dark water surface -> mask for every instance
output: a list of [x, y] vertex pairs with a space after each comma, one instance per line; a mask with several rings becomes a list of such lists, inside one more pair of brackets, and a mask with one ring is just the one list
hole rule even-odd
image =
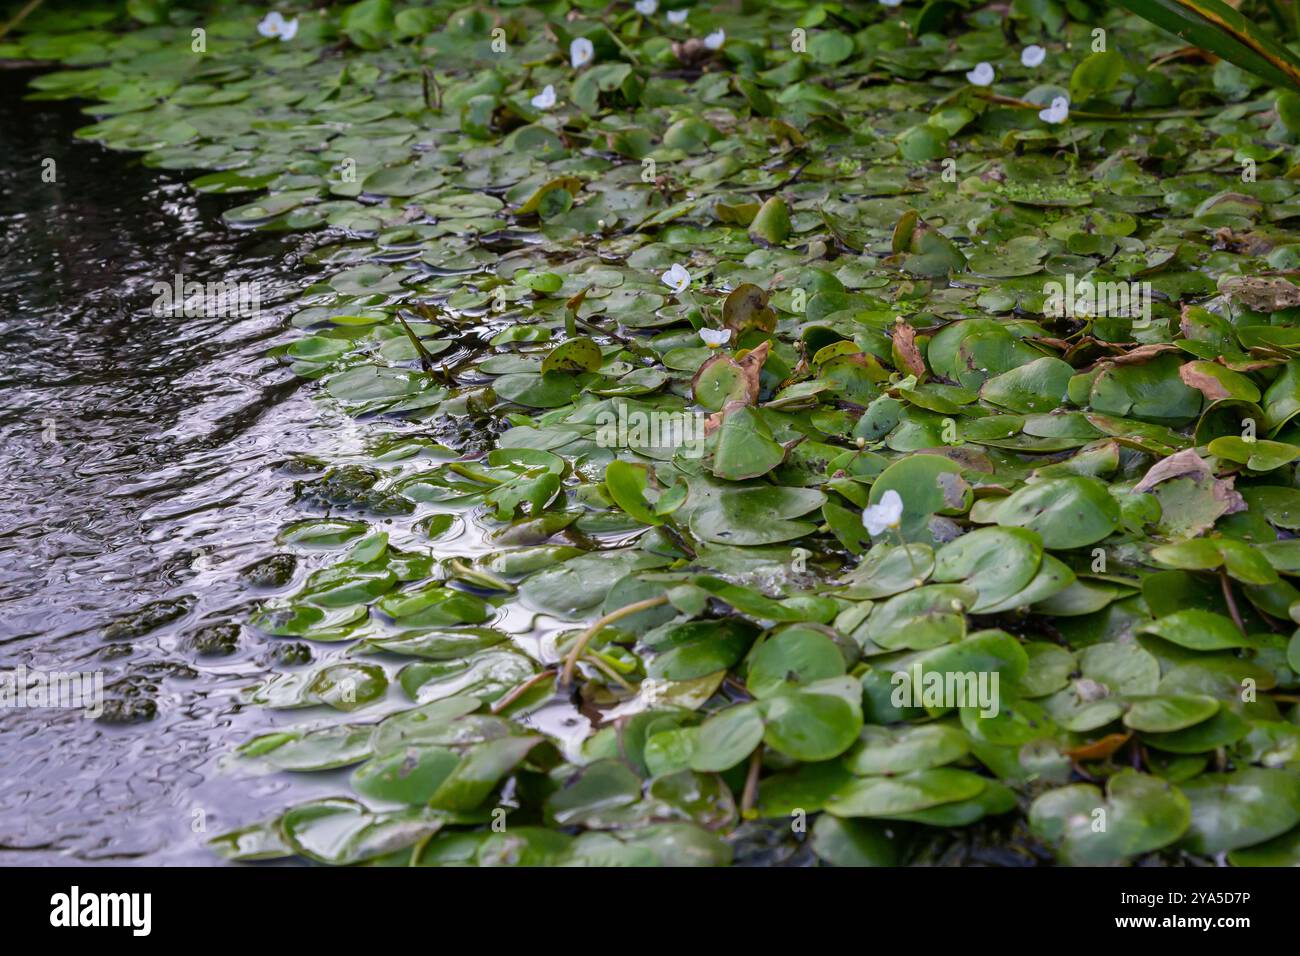
[[[202, 622], [242, 616], [253, 596], [237, 577], [238, 569], [270, 553], [279, 526], [304, 515], [292, 507], [292, 477], [279, 467], [292, 452], [347, 452], [358, 440], [353, 425], [314, 403], [285, 366], [265, 357], [267, 349], [289, 338], [281, 302], [307, 281], [306, 267], [290, 278], [301, 238], [229, 231], [217, 217], [231, 201], [197, 196], [183, 185], [197, 173], [148, 170], [139, 159], [73, 139], [73, 131], [91, 121], [74, 105], [23, 102], [26, 72], [0, 70], [0, 668], [103, 672], [108, 696], [139, 712], [157, 711], [153, 720], [111, 724], [65, 709], [0, 709], [0, 864], [100, 862], [213, 863], [204, 838], [285, 805], [285, 788], [307, 786], [284, 775], [236, 782], [215, 768], [232, 743], [268, 727], [266, 711], [240, 707], [234, 694], [265, 672], [271, 645], [245, 629], [236, 655], [200, 658], [185, 643]], [[188, 318], [153, 315], [151, 286], [181, 271], [189, 280], [260, 281], [262, 310], [246, 317]], [[186, 615], [143, 636], [108, 642], [102, 631], [115, 617], [153, 601], [178, 599], [194, 604]], [[42, 182], [42, 160], [55, 160], [56, 183]]]

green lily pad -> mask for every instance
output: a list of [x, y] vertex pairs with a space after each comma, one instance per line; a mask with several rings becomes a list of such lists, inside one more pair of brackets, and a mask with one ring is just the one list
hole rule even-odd
[[1075, 865], [1098, 865], [1118, 862], [1171, 844], [1188, 831], [1194, 813], [1189, 799], [1168, 782], [1129, 770], [1124, 770], [1109, 779], [1104, 797], [1100, 789], [1090, 784], [1077, 784], [1050, 791], [1036, 799], [1029, 812], [1030, 826], [1042, 839], [1059, 846], [1066, 861]]

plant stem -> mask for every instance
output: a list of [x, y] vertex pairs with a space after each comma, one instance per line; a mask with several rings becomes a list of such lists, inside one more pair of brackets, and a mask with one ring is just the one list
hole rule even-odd
[[1235, 625], [1243, 636], [1247, 636], [1247, 631], [1231, 588], [1230, 582], [1225, 569], [1221, 567], [1219, 573], [1222, 592]]
[[507, 694], [492, 704], [490, 709], [493, 714], [497, 714], [504, 710], [514, 703], [528, 691], [546, 678], [554, 676], [555, 672], [553, 668], [540, 672], [527, 679], [513, 689]]
[[407, 865], [411, 867], [419, 866], [418, 862], [424, 850], [437, 831], [428, 833], [421, 837], [413, 847], [409, 861]]
[[747, 772], [740, 810], [742, 819], [749, 819], [753, 813], [753, 808], [756, 801], [763, 754], [764, 745], [760, 742], [751, 755]]
[[900, 544], [908, 558], [910, 569], [914, 580], [918, 586], [923, 582], [918, 574], [913, 557], [907, 544], [901, 533], [901, 526], [895, 525], [894, 530]]
[[13, 18], [6, 23], [0, 26], [0, 38], [2, 38], [21, 22], [38, 7], [45, 1], [43, 0], [30, 0]]
[[574, 671], [578, 661], [589, 642], [602, 630], [607, 626], [633, 614], [669, 603], [666, 594], [648, 599], [631, 604], [605, 615], [580, 634], [566, 658], [558, 686], [567, 687], [571, 684]]
[[599, 653], [593, 653], [588, 659], [590, 663], [625, 690], [631, 692], [635, 691], [632, 685], [621, 676], [617, 672]]

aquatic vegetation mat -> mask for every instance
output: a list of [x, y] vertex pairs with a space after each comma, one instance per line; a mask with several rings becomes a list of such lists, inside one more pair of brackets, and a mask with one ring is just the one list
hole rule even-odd
[[[290, 480], [302, 514], [246, 574], [256, 607], [242, 624], [285, 644], [280, 671], [246, 692], [247, 703], [304, 717], [237, 745], [232, 770], [280, 774], [338, 773], [338, 791], [212, 840], [226, 859], [430, 865], [827, 863], [1300, 864], [1300, 486], [1299, 98], [1286, 84], [1296, 24], [1263, 12], [1249, 26], [1265, 40], [1207, 54], [1120, 7], [1098, 3], [499, 3], [491, 7], [369, 1], [320, 9], [152, 2], [37, 10], [0, 42], [0, 58], [61, 60], [67, 68], [34, 78], [34, 96], [92, 100], [83, 137], [193, 175], [193, 189], [228, 197], [231, 229], [327, 231], [306, 260], [321, 270], [291, 314], [302, 336], [275, 355], [374, 437], [365, 461], [302, 457]], [[229, 643], [217, 628], [201, 644], [215, 654]]]

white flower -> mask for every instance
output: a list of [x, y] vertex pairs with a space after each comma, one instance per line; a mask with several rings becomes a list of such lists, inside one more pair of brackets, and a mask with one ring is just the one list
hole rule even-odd
[[594, 47], [591, 41], [584, 37], [577, 37], [570, 43], [570, 55], [571, 65], [575, 70], [592, 61], [594, 54]]
[[722, 47], [726, 39], [725, 32], [721, 27], [719, 29], [707, 35], [703, 41], [705, 46], [711, 50], [717, 50]]
[[672, 289], [674, 293], [681, 294], [689, 288], [691, 281], [691, 276], [682, 264], [674, 264], [661, 276], [661, 280]]
[[531, 105], [536, 108], [546, 110], [551, 108], [556, 104], [557, 98], [553, 85], [549, 84], [544, 87], [543, 91], [530, 99]]
[[886, 491], [878, 504], [868, 506], [863, 512], [863, 524], [871, 535], [879, 535], [889, 528], [896, 528], [900, 523], [904, 508], [901, 496], [895, 491], [891, 489]]
[[667, 12], [667, 18], [670, 24], [677, 25], [681, 25], [686, 21], [689, 11], [688, 9], [681, 9]]
[[1031, 44], [1023, 49], [1021, 55], [1021, 62], [1023, 66], [1032, 68], [1040, 65], [1044, 62], [1047, 51], [1041, 46], [1035, 44]]
[[980, 62], [970, 71], [966, 73], [966, 77], [971, 84], [982, 87], [991, 85], [995, 78], [995, 73], [993, 67], [987, 62]]
[[889, 7], [896, 7], [900, 6], [903, 0], [879, 0], [880, 4]]
[[257, 28], [260, 35], [269, 38], [278, 36], [282, 42], [292, 39], [296, 34], [298, 27], [298, 18], [286, 21], [278, 11], [271, 11], [259, 23]]
[[1048, 123], [1062, 123], [1069, 117], [1069, 101], [1067, 97], [1061, 96], [1053, 99], [1050, 106], [1039, 111], [1039, 118]]
[[732, 330], [728, 329], [715, 330], [707, 328], [700, 328], [699, 333], [700, 337], [709, 348], [712, 349], [725, 345], [730, 339], [732, 335]]
[[634, 7], [637, 12], [644, 16], [651, 16], [657, 11], [658, 5], [658, 0], [636, 0]]

